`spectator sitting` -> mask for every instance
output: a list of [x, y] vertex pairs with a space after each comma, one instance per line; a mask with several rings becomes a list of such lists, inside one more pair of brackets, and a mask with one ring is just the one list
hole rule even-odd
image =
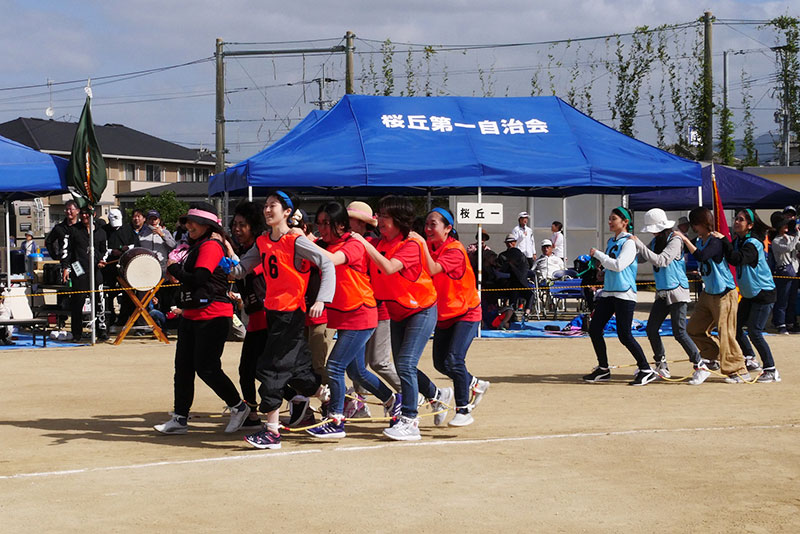
[[[520, 299], [528, 302], [533, 293], [526, 289], [535, 287], [529, 280], [529, 269], [527, 259], [520, 249], [516, 248], [517, 243], [514, 234], [508, 234], [505, 240], [506, 250], [497, 257], [497, 264], [498, 278], [507, 278], [505, 287], [516, 291], [507, 293], [509, 301], [514, 304]], [[526, 314], [529, 310], [529, 304], [525, 308]]]
[[565, 265], [563, 259], [554, 253], [554, 246], [551, 240], [545, 238], [541, 244], [541, 249], [542, 253], [534, 263], [533, 270], [539, 280], [547, 282], [552, 281], [554, 272], [565, 269]]

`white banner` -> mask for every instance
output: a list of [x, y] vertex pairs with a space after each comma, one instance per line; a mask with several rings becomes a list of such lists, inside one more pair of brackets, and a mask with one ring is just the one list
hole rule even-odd
[[458, 223], [477, 224], [503, 224], [503, 203], [483, 203], [457, 202], [456, 219]]

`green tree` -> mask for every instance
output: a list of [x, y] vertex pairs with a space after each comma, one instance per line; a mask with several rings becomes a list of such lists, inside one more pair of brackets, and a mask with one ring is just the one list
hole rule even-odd
[[[143, 197], [139, 198], [135, 203], [135, 208], [140, 209], [146, 212], [153, 209], [157, 210], [161, 214], [162, 225], [172, 230], [176, 227], [179, 217], [187, 213], [189, 207], [187, 203], [177, 198], [175, 192], [171, 191], [166, 191], [155, 197], [148, 193]], [[129, 220], [133, 210], [129, 210], [128, 215]]]
[[743, 166], [754, 166], [758, 165], [757, 154], [754, 137], [754, 123], [752, 113], [752, 96], [750, 92], [750, 81], [745, 71], [742, 71], [742, 99], [743, 115], [742, 122], [744, 130], [742, 145], [745, 151], [745, 157], [740, 164]]
[[720, 123], [718, 136], [719, 146], [718, 158], [720, 163], [727, 165], [733, 165], [735, 158], [735, 145], [733, 137], [735, 128], [732, 119], [732, 113], [729, 108], [722, 106], [719, 118]]
[[775, 28], [782, 37], [776, 37], [779, 46], [774, 49], [777, 55], [778, 65], [777, 79], [774, 94], [779, 95], [779, 102], [789, 110], [789, 130], [800, 139], [800, 20], [796, 17], [782, 16], [771, 20], [767, 25]]

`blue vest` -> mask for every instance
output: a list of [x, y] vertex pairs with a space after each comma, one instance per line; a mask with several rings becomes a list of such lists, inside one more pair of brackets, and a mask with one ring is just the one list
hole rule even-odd
[[[662, 291], [675, 289], [679, 286], [688, 290], [689, 287], [685, 264], [682, 254], [665, 267], [659, 267], [653, 266], [656, 289]], [[655, 238], [650, 244], [650, 249], [653, 250], [655, 245]], [[673, 234], [669, 234], [668, 242], [673, 238]]]
[[770, 290], [775, 289], [775, 284], [769, 267], [767, 264], [766, 256], [763, 245], [760, 241], [752, 237], [748, 237], [743, 242], [738, 238], [734, 243], [735, 250], [739, 250], [741, 243], [750, 243], [755, 246], [758, 252], [758, 262], [756, 266], [746, 265], [742, 265], [737, 268], [737, 276], [739, 287], [743, 297], [748, 298], [752, 298], [756, 296], [763, 290]]
[[[605, 269], [604, 280], [604, 291], [615, 292], [625, 292], [631, 289], [636, 293], [636, 280], [638, 268], [638, 263], [635, 256], [633, 262], [627, 267], [620, 272], [613, 271], [609, 269]], [[610, 238], [607, 243], [606, 254], [615, 259], [618, 257], [622, 249], [623, 244], [630, 238], [630, 234], [623, 233], [616, 239]]]
[[[718, 264], [712, 258], [700, 263], [700, 272], [704, 285], [704, 290], [707, 294], [714, 295], [718, 295], [723, 293], [728, 289], [733, 289], [736, 287], [728, 264], [724, 256]], [[698, 237], [696, 241], [696, 245], [699, 250], [703, 250], [712, 239], [710, 236], [707, 242], [703, 243], [702, 239]]]

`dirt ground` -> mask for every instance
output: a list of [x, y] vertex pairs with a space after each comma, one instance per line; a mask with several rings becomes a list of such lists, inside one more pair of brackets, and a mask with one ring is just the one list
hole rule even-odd
[[[172, 359], [174, 348], [149, 340], [126, 340], [120, 348], [105, 344], [93, 347], [4, 351], [0, 354], [2, 420], [0, 424], [0, 532], [223, 532], [227, 531], [344, 532], [742, 532], [800, 532], [800, 371], [799, 336], [770, 336], [770, 341], [784, 381], [778, 384], [728, 385], [716, 376], [700, 387], [659, 381], [643, 388], [628, 387], [632, 367], [616, 370], [611, 384], [583, 384], [578, 380], [595, 365], [589, 339], [521, 340], [475, 340], [467, 361], [474, 374], [493, 383], [468, 428], [434, 427], [430, 417], [423, 418], [422, 441], [408, 444], [382, 440], [380, 423], [349, 424], [347, 438], [338, 442], [319, 442], [298, 434], [285, 435], [281, 451], [260, 451], [247, 447], [240, 434], [223, 434], [222, 402], [199, 380], [189, 435], [159, 436], [151, 426], [165, 420], [172, 405]], [[229, 343], [224, 356], [224, 367], [235, 380], [240, 344]], [[614, 338], [609, 341], [611, 363], [625, 365], [633, 361]], [[684, 359], [677, 342], [666, 340], [669, 359]], [[674, 376], [690, 374], [689, 363], [672, 364]], [[422, 358], [423, 370], [433, 373], [429, 346]]]

